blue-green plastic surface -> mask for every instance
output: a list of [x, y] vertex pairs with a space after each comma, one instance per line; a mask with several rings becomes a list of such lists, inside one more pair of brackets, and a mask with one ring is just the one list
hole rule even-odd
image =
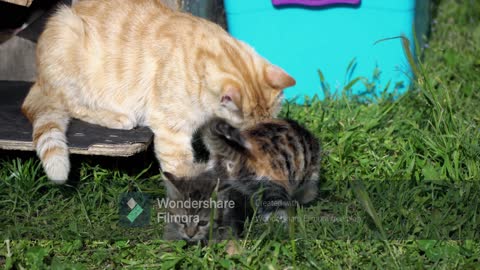
[[[389, 81], [390, 83], [389, 92], [396, 90], [400, 93], [407, 89], [410, 83], [411, 71], [402, 47], [401, 39], [393, 39], [375, 43], [383, 39], [405, 35], [413, 43], [413, 26], [415, 22], [415, 0], [363, 0], [359, 6], [340, 5], [323, 8], [310, 8], [298, 6], [290, 6], [277, 8], [272, 5], [270, 0], [225, 0], [228, 28], [232, 35], [248, 43], [271, 62], [282, 67], [296, 79], [297, 85], [284, 91], [287, 98], [300, 97], [297, 101], [302, 102], [304, 95], [324, 97], [317, 69], [321, 70], [332, 91], [340, 91], [352, 80], [360, 76], [376, 83], [375, 92], [382, 92]], [[353, 93], [361, 93], [367, 89], [360, 81], [353, 88]], [[355, 58], [353, 71], [346, 75], [347, 68]], [[375, 70], [378, 76], [374, 78]]]

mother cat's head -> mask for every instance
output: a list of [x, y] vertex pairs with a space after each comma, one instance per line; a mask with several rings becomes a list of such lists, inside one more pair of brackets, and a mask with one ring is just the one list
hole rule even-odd
[[278, 114], [281, 108], [281, 103], [283, 99], [283, 90], [288, 87], [295, 85], [295, 80], [281, 68], [270, 63], [259, 55], [248, 45], [240, 41], [233, 39], [228, 39], [211, 46], [219, 45], [219, 47], [216, 54], [211, 54], [206, 57], [213, 61], [206, 61], [205, 69], [207, 88], [211, 89], [215, 94], [217, 104], [214, 104], [214, 109], [216, 116], [229, 120], [230, 123], [237, 126], [248, 125], [274, 117]]

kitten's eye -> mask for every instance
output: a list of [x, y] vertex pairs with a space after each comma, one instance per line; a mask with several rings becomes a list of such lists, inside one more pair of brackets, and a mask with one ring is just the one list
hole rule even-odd
[[226, 167], [228, 172], [232, 172], [234, 167], [234, 163], [231, 161], [226, 161]]
[[198, 226], [203, 226], [201, 227], [208, 225], [209, 222], [204, 220], [198, 222]]

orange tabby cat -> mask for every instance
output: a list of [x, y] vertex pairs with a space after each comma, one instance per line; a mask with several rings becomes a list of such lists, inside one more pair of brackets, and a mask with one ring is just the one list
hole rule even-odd
[[119, 129], [130, 129], [138, 125], [150, 127], [155, 135], [155, 151], [163, 170], [182, 176], [191, 174], [193, 159], [191, 138], [196, 129], [213, 116], [225, 117], [232, 125], [240, 126], [275, 116], [279, 111], [283, 88], [295, 85], [295, 80], [281, 69], [273, 65], [255, 53], [251, 47], [231, 37], [220, 27], [203, 19], [168, 9], [158, 0], [112, 0], [108, 1], [87, 0], [79, 2], [71, 8], [63, 6], [52, 16], [38, 42], [37, 51], [37, 78], [22, 106], [23, 112], [33, 124], [33, 142], [49, 179], [61, 184], [67, 180], [70, 166], [65, 132], [71, 117], [107, 127]]

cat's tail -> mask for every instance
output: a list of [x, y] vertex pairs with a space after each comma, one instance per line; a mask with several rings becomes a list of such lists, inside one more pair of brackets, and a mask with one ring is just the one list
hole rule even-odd
[[29, 120], [33, 126], [33, 142], [36, 152], [42, 163], [44, 169], [49, 179], [58, 184], [62, 184], [67, 181], [70, 168], [66, 135], [67, 126], [70, 118], [65, 108], [59, 99], [46, 95], [44, 89], [41, 88], [41, 84], [37, 81], [30, 90], [22, 106], [22, 112]]

